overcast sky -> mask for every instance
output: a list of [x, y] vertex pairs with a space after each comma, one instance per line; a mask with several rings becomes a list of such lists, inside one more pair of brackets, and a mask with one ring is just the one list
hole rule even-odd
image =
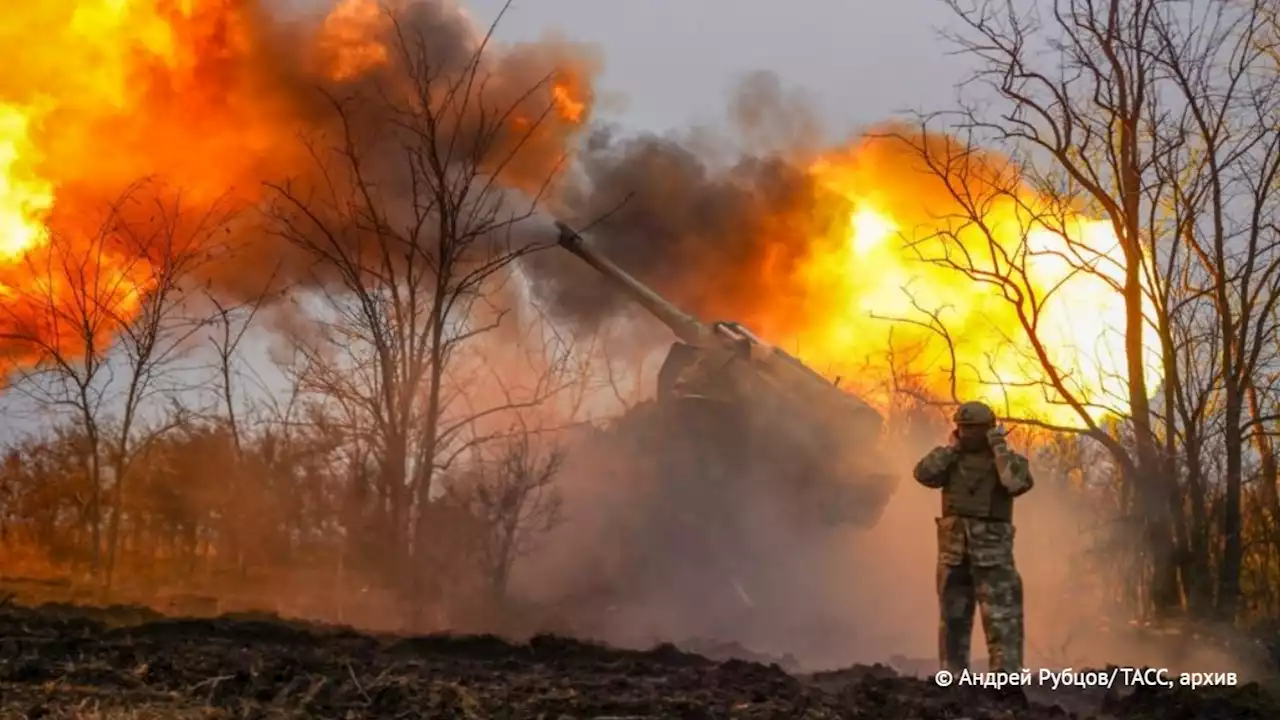
[[[954, 96], [953, 89], [963, 70], [935, 32], [951, 18], [940, 0], [644, 0], [517, 0], [499, 29], [501, 39], [532, 39], [553, 31], [571, 40], [599, 45], [605, 63], [601, 90], [621, 95], [627, 104], [621, 112], [608, 112], [629, 127], [663, 130], [713, 122], [722, 114], [730, 93], [743, 74], [758, 70], [773, 70], [787, 87], [801, 88], [814, 98], [828, 128], [840, 135], [901, 111], [943, 105]], [[489, 24], [505, 0], [461, 0], [478, 24]]]

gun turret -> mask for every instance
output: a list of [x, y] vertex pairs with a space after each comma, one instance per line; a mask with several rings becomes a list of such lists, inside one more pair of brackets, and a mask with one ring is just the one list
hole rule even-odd
[[[743, 434], [726, 442], [722, 452], [757, 455], [754, 465], [778, 464], [778, 472], [816, 490], [803, 493], [814, 497], [826, 517], [836, 511], [846, 520], [862, 525], [875, 521], [896, 484], [887, 473], [876, 451], [883, 420], [878, 411], [786, 352], [765, 342], [739, 323], [722, 321], [708, 325], [677, 307], [596, 251], [575, 231], [558, 221], [559, 245], [590, 265], [672, 330], [680, 342], [674, 343], [658, 375], [659, 400], [710, 400], [723, 409], [716, 415], [743, 429]], [[708, 414], [699, 409], [705, 429]]]

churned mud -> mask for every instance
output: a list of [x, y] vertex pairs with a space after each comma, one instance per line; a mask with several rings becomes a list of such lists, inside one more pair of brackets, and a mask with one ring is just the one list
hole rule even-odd
[[628, 651], [545, 635], [517, 645], [489, 636], [401, 638], [372, 637], [351, 631], [309, 627], [270, 619], [233, 618], [177, 620], [155, 619], [147, 611], [125, 608], [93, 611], [48, 607], [33, 610], [9, 607], [0, 614], [0, 718], [597, 718], [843, 718], [912, 720], [1099, 717], [1162, 720], [1280, 718], [1280, 705], [1255, 685], [1216, 691], [1137, 691], [1054, 697], [1033, 690], [1030, 695], [968, 688], [939, 688], [929, 680], [901, 677], [885, 666], [861, 667], [811, 675], [792, 675], [777, 666], [733, 659], [718, 662], [664, 645], [648, 651]]

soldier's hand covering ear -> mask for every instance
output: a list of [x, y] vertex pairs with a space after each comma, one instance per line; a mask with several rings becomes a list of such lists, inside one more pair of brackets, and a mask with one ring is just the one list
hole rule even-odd
[[996, 425], [987, 431], [986, 436], [989, 445], [993, 448], [1006, 444], [1007, 440], [1007, 433], [1003, 426]]
[[953, 429], [949, 437], [949, 447], [954, 450], [958, 451], [961, 447], [961, 443], [958, 430]]
[[1034, 481], [1030, 473], [1029, 464], [1026, 458], [1012, 451], [1007, 444], [1007, 433], [1002, 426], [997, 425], [987, 432], [987, 438], [995, 457], [996, 468], [1000, 482], [1012, 495], [1016, 497], [1030, 490], [1034, 486]]

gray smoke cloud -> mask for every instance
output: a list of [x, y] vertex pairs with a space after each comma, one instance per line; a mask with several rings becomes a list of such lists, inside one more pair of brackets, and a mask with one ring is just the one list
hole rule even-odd
[[[805, 170], [819, 133], [811, 112], [797, 98], [784, 94], [773, 75], [759, 72], [745, 79], [730, 103], [730, 125], [720, 134], [707, 130], [683, 134], [623, 136], [611, 128], [596, 129], [579, 156], [579, 182], [567, 188], [561, 201], [566, 217], [591, 226], [586, 234], [595, 247], [630, 273], [688, 311], [703, 317], [744, 320], [767, 307], [775, 319], [800, 312], [799, 295], [789, 296], [785, 279], [813, 242], [847, 217], [847, 201], [819, 188]], [[561, 253], [546, 253], [526, 263], [540, 297], [561, 317], [588, 329], [625, 308], [624, 298], [596, 273]], [[766, 286], [780, 291], [766, 296], [759, 291]]]

